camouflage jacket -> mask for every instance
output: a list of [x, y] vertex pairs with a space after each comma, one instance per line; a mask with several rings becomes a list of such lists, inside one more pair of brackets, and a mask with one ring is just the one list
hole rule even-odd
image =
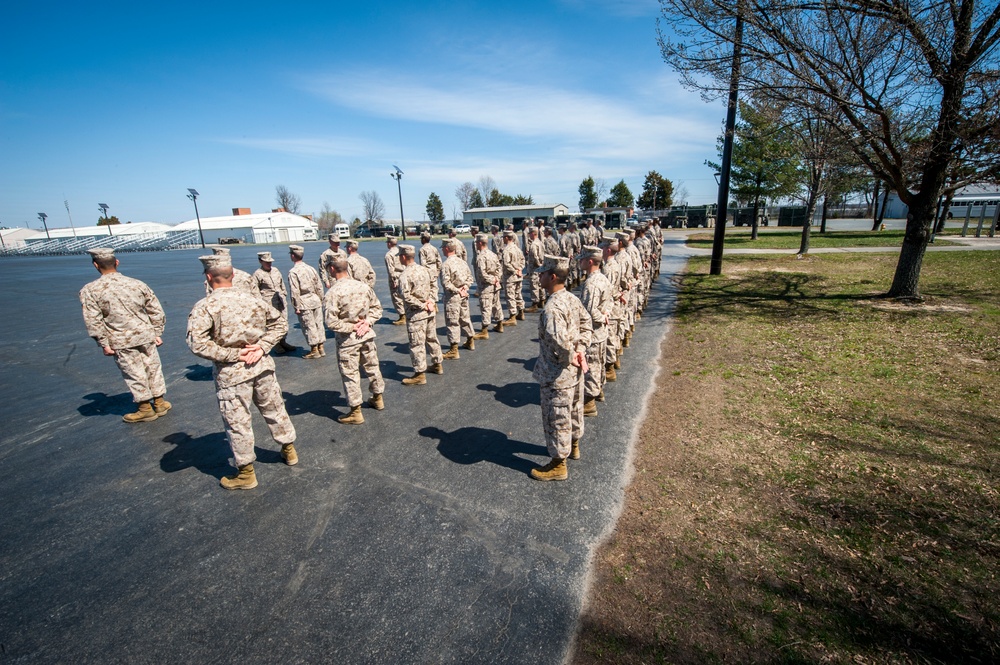
[[445, 293], [450, 296], [458, 295], [462, 287], [469, 287], [475, 282], [467, 263], [461, 259], [457, 255], [453, 255], [444, 262], [441, 273], [442, 283]]
[[380, 302], [372, 288], [364, 283], [354, 279], [336, 279], [326, 294], [324, 301], [324, 314], [326, 327], [335, 333], [338, 347], [355, 345], [376, 338], [374, 327], [365, 334], [359, 338], [354, 331], [354, 325], [362, 319], [367, 320], [371, 327], [382, 317], [383, 310]]
[[293, 308], [297, 311], [320, 308], [322, 304], [323, 290], [317, 271], [303, 261], [297, 261], [288, 272], [289, 291]]
[[501, 256], [502, 276], [504, 280], [512, 277], [517, 278], [523, 277], [523, 272], [525, 265], [525, 256], [514, 241], [505, 245]]
[[334, 277], [330, 274], [329, 267], [335, 259], [339, 258], [345, 260], [349, 259], [347, 253], [342, 249], [335, 251], [331, 248], [327, 248], [320, 256], [318, 264], [318, 269], [322, 282], [328, 289], [334, 281]]
[[426, 310], [426, 302], [432, 299], [430, 272], [424, 266], [414, 263], [405, 268], [399, 278], [398, 291], [404, 303], [407, 319], [415, 321], [423, 320], [434, 316], [435, 312]]
[[269, 272], [260, 267], [253, 274], [253, 292], [260, 297], [270, 306], [279, 312], [284, 312], [286, 308], [287, 293], [281, 272], [276, 268], [272, 266]]
[[376, 282], [376, 275], [370, 262], [366, 258], [355, 252], [348, 255], [348, 270], [351, 277], [356, 280], [364, 283], [373, 288]]
[[496, 286], [502, 275], [502, 270], [499, 257], [492, 251], [487, 248], [479, 252], [476, 260], [475, 269], [475, 277], [477, 288], [480, 292], [489, 286]]
[[571, 360], [575, 352], [585, 352], [590, 344], [593, 332], [591, 318], [578, 298], [568, 290], [562, 288], [549, 297], [540, 316], [538, 325], [539, 355], [532, 374], [533, 378], [540, 383], [556, 388], [566, 388], [574, 386], [583, 376], [581, 368], [571, 365]]
[[109, 347], [115, 350], [136, 347], [154, 342], [155, 338], [162, 336], [165, 324], [165, 313], [154, 293], [145, 283], [117, 272], [105, 274], [81, 288], [79, 296], [82, 305], [84, 322], [88, 333], [101, 347]]
[[608, 333], [607, 322], [612, 318], [613, 302], [612, 296], [613, 288], [607, 277], [598, 270], [588, 275], [585, 280], [581, 297], [582, 304], [592, 319], [593, 335], [592, 343], [606, 341]]
[[421, 245], [419, 253], [420, 264], [429, 270], [434, 278], [439, 274], [442, 268], [442, 260], [441, 255], [437, 248], [429, 242]]

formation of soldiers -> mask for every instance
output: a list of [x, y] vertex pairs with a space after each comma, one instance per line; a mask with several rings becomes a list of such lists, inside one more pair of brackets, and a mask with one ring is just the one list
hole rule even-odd
[[[385, 263], [397, 325], [406, 325], [414, 374], [401, 380], [405, 386], [427, 385], [427, 374], [444, 374], [443, 360], [459, 360], [459, 348], [474, 350], [476, 342], [525, 320], [525, 314], [538, 312], [539, 355], [532, 375], [540, 384], [543, 427], [550, 462], [530, 471], [539, 480], [566, 480], [566, 459], [579, 459], [584, 417], [597, 416], [606, 381], [613, 381], [659, 272], [663, 238], [658, 222], [605, 237], [600, 225], [588, 221], [553, 230], [541, 221], [526, 225], [520, 242], [512, 227], [475, 235], [471, 269], [464, 244], [451, 233], [438, 250], [424, 233], [419, 250], [388, 236]], [[259, 267], [252, 275], [234, 267], [227, 248], [215, 248], [213, 255], [201, 257], [207, 296], [195, 304], [188, 318], [186, 342], [195, 355], [213, 361], [216, 397], [238, 472], [219, 481], [227, 489], [253, 489], [257, 484], [250, 404], [258, 408], [287, 465], [296, 465], [295, 430], [285, 408], [271, 355], [296, 350], [287, 341], [289, 310], [294, 310], [309, 349], [303, 359], [325, 357], [326, 328], [334, 335], [338, 365], [350, 411], [336, 420], [347, 425], [363, 425], [361, 371], [368, 380], [370, 408], [384, 410], [384, 383], [377, 354], [375, 325], [384, 315], [374, 288], [377, 278], [370, 262], [359, 254], [357, 241], [348, 240], [344, 251], [333, 233], [316, 270], [304, 261], [305, 248], [289, 245], [288, 289], [269, 251], [258, 252]], [[107, 356], [113, 356], [138, 407], [122, 419], [130, 423], [154, 421], [171, 410], [158, 354], [166, 317], [153, 291], [143, 282], [121, 275], [112, 249], [88, 250], [100, 277], [79, 292], [87, 331]], [[438, 301], [442, 301], [449, 349], [444, 352], [437, 334]], [[469, 301], [475, 283], [482, 323], [478, 333], [472, 325]], [[522, 291], [526, 275], [530, 284], [531, 307], [525, 307]]]

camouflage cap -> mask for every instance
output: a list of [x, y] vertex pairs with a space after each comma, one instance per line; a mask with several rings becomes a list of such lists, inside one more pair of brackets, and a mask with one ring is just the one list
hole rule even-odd
[[603, 252], [600, 247], [588, 245], [582, 248], [580, 253], [575, 258], [576, 260], [591, 259], [599, 261], [603, 259]]
[[257, 252], [258, 261], [262, 262], [273, 263], [273, 258], [270, 251]]
[[338, 243], [340, 242], [340, 239], [339, 234], [335, 233], [330, 233], [327, 237], [328, 241], [334, 241]]
[[353, 239], [350, 239], [345, 242], [346, 247], [350, 249], [350, 248], [357, 249], [359, 245], [358, 241]]
[[304, 256], [304, 248], [300, 245], [289, 245], [289, 252], [295, 255], [300, 258]]
[[551, 272], [557, 271], [564, 274], [568, 272], [569, 268], [569, 260], [567, 257], [545, 254], [543, 263], [534, 271], [538, 273]]
[[610, 248], [618, 249], [620, 246], [619, 240], [616, 238], [605, 238], [605, 244]]
[[411, 258], [415, 257], [416, 253], [416, 248], [412, 245], [404, 244], [399, 246], [399, 254], [402, 256], [406, 256]]
[[421, 241], [430, 241], [431, 239], [431, 235], [429, 232], [425, 231], [420, 233], [420, 237]]
[[229, 249], [224, 247], [213, 247], [212, 250], [213, 254], [218, 255], [224, 255], [229, 256], [231, 253]]
[[446, 248], [453, 252], [457, 251], [459, 243], [457, 239], [450, 238], [442, 240], [441, 244], [442, 248]]
[[503, 235], [504, 238], [515, 239], [516, 235], [513, 230], [504, 230]]
[[[489, 235], [482, 233], [480, 233], [475, 236], [475, 242], [487, 243], [489, 240]], [[495, 229], [498, 227], [492, 227]]]
[[457, 232], [454, 227], [453, 227], [448, 230], [448, 235], [453, 237], [457, 235]]
[[499, 230], [500, 230], [498, 225], [491, 225], [490, 229], [492, 233], [493, 232], [499, 232]]
[[629, 238], [629, 234], [625, 232], [617, 232], [615, 235], [616, 240], [621, 241], [627, 241]]
[[115, 258], [114, 252], [114, 248], [95, 248], [87, 250], [87, 252], [92, 258], [92, 260], [110, 260]]
[[218, 254], [214, 254], [212, 255], [202, 256], [198, 258], [203, 263], [203, 269], [206, 271], [213, 268], [226, 267], [231, 267], [232, 265], [231, 259], [228, 255]]

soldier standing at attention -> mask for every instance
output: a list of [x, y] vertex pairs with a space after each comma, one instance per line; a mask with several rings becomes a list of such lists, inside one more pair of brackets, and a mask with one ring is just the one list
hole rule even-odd
[[465, 333], [467, 338], [462, 347], [468, 350], [474, 350], [474, 329], [472, 325], [469, 304], [469, 287], [473, 284], [474, 280], [468, 265], [457, 256], [456, 240], [449, 239], [444, 241], [442, 248], [446, 257], [441, 274], [444, 292], [445, 319], [450, 350], [443, 355], [443, 359], [460, 359], [458, 348], [461, 332]]
[[219, 484], [226, 489], [252, 489], [258, 484], [253, 465], [255, 460], [254, 443], [250, 405], [255, 404], [268, 425], [272, 438], [281, 445], [281, 454], [287, 466], [295, 465], [299, 461], [294, 445], [296, 434], [285, 408], [280, 387], [276, 379], [274, 360], [267, 354], [287, 331], [287, 321], [253, 295], [231, 287], [233, 271], [229, 257], [201, 256], [206, 281], [211, 281], [212, 293], [196, 303], [188, 317], [187, 344], [195, 355], [213, 361], [217, 400], [238, 472], [234, 475], [222, 478]]
[[157, 347], [161, 345], [165, 321], [164, 311], [152, 290], [143, 282], [120, 274], [117, 269], [119, 263], [110, 247], [87, 250], [100, 277], [84, 286], [79, 295], [87, 332], [103, 350], [104, 355], [113, 357], [138, 407], [137, 411], [124, 415], [122, 421], [130, 423], [152, 421], [167, 414], [172, 405], [164, 399], [166, 388]]
[[581, 280], [577, 258], [581, 251], [580, 237], [576, 230], [576, 223], [570, 223], [567, 230], [565, 226], [559, 240], [560, 244], [560, 255], [569, 258], [569, 277], [567, 283], [567, 288], [573, 289]]
[[363, 256], [358, 253], [358, 249], [359, 243], [355, 240], [348, 240], [346, 243], [347, 253], [348, 271], [351, 278], [364, 283], [373, 289], [376, 282], [376, 275], [370, 262]]
[[474, 339], [484, 340], [489, 338], [489, 326], [495, 321], [495, 332], [503, 333], [503, 318], [500, 297], [502, 270], [499, 257], [487, 246], [490, 241], [486, 234], [477, 234], [476, 239], [477, 255], [475, 267], [475, 276], [481, 314], [482, 327], [480, 332], [475, 335]]
[[[255, 288], [254, 281], [250, 274], [240, 269], [233, 267], [233, 287], [245, 291], [254, 292]], [[213, 255], [229, 257], [231, 263], [231, 253], [229, 249], [224, 247], [212, 247]], [[205, 287], [207, 296], [211, 293], [212, 286], [206, 282]]]
[[488, 239], [489, 243], [488, 248], [498, 256], [502, 253], [503, 241], [498, 225], [491, 225], [490, 234]]
[[617, 239], [613, 239], [605, 243], [602, 272], [608, 279], [611, 286], [612, 305], [611, 316], [608, 326], [608, 334], [605, 359], [605, 382], [616, 382], [616, 369], [621, 366], [618, 357], [624, 329], [624, 308], [627, 301], [626, 290], [627, 286], [623, 281], [624, 267], [618, 259], [619, 244]]
[[568, 259], [553, 255], [546, 255], [543, 265], [538, 269], [542, 277], [542, 284], [549, 297], [538, 323], [539, 353], [532, 375], [540, 385], [542, 419], [546, 446], [551, 459], [549, 463], [531, 470], [531, 476], [538, 480], [564, 480], [568, 477], [566, 458], [579, 459], [579, 442], [583, 435], [583, 378], [587, 369], [586, 352], [591, 340], [592, 330], [591, 319], [578, 298], [564, 287], [568, 272]]
[[436, 327], [436, 318], [437, 306], [431, 298], [430, 275], [426, 268], [416, 263], [415, 257], [416, 253], [415, 247], [411, 245], [404, 245], [399, 247], [399, 257], [404, 269], [399, 278], [399, 295], [405, 306], [406, 322], [411, 359], [415, 374], [402, 380], [403, 385], [426, 385], [425, 372], [427, 368], [426, 348], [430, 348], [432, 364], [429, 371], [436, 374], [443, 374], [441, 346], [437, 338]]
[[581, 298], [584, 308], [591, 317], [593, 334], [587, 350], [587, 358], [588, 370], [585, 375], [583, 416], [597, 416], [596, 402], [604, 400], [603, 390], [605, 381], [605, 361], [607, 341], [613, 306], [611, 283], [601, 271], [603, 260], [603, 251], [597, 246], [586, 246], [575, 259], [579, 262], [581, 273], [585, 275]]
[[326, 326], [335, 333], [339, 369], [351, 410], [349, 414], [338, 417], [339, 422], [345, 424], [361, 424], [365, 422], [361, 410], [362, 396], [359, 366], [363, 368], [368, 379], [371, 396], [368, 404], [377, 410], [384, 409], [383, 395], [385, 384], [380, 370], [373, 326], [382, 316], [382, 306], [372, 288], [364, 283], [350, 277], [348, 261], [337, 257], [328, 265], [334, 280], [324, 299]]
[[464, 262], [468, 263], [468, 258], [467, 251], [463, 242], [457, 238], [457, 234], [454, 228], [450, 228], [448, 232], [449, 239], [453, 240], [457, 243], [456, 248], [456, 254]]
[[524, 320], [524, 302], [522, 293], [523, 273], [525, 265], [525, 258], [519, 247], [515, 233], [511, 230], [505, 230], [503, 234], [505, 244], [501, 257], [502, 277], [510, 314], [510, 318], [504, 321], [504, 325], [516, 326], [516, 320]]
[[323, 290], [319, 275], [316, 270], [303, 261], [304, 247], [297, 245], [290, 245], [289, 250], [293, 265], [288, 274], [289, 286], [292, 304], [298, 317], [302, 330], [311, 351], [302, 357], [308, 359], [314, 359], [324, 356], [325, 331], [323, 327], [322, 304]]
[[442, 261], [440, 253], [437, 249], [431, 242], [431, 234], [425, 231], [420, 234], [421, 246], [419, 252], [420, 264], [429, 270], [431, 278], [432, 299], [437, 302], [439, 294], [439, 277], [442, 267]]
[[399, 277], [403, 271], [403, 267], [399, 257], [399, 249], [397, 245], [397, 239], [392, 236], [386, 236], [387, 251], [384, 259], [387, 271], [389, 285], [390, 295], [393, 305], [398, 315], [398, 319], [392, 325], [402, 325], [406, 324], [405, 306], [399, 294]]
[[549, 226], [544, 226], [543, 231], [542, 240], [544, 249], [546, 254], [555, 256], [559, 256], [561, 251], [559, 243], [556, 238], [553, 237], [553, 229]]
[[[273, 257], [269, 251], [257, 253], [260, 266], [252, 275], [253, 283], [253, 292], [264, 300], [267, 305], [275, 310], [277, 316], [284, 317], [287, 329], [287, 293], [281, 272], [273, 266]], [[274, 353], [279, 354], [296, 350], [294, 346], [288, 344], [284, 335], [274, 347]]]
[[531, 227], [528, 231], [527, 249], [525, 258], [529, 279], [529, 286], [532, 302], [530, 307], [526, 308], [525, 312], [532, 313], [539, 312], [544, 304], [544, 291], [541, 287], [540, 276], [537, 271], [544, 261], [544, 249], [542, 243], [538, 238], [536, 229]]
[[318, 264], [318, 271], [324, 286], [328, 288], [332, 285], [333, 280], [328, 266], [337, 258], [347, 259], [347, 253], [340, 248], [340, 239], [338, 234], [331, 232], [328, 236], [329, 248], [324, 251], [320, 256]]

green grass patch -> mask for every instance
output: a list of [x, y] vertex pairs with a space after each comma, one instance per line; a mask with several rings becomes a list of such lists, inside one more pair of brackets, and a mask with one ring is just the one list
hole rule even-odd
[[[830, 231], [824, 234], [813, 228], [810, 237], [810, 248], [891, 247], [900, 247], [904, 234], [902, 230], [872, 231]], [[770, 230], [762, 227], [756, 241], [752, 240], [750, 230], [741, 227], [726, 230], [725, 247], [735, 249], [799, 249], [801, 240], [801, 230]], [[712, 233], [698, 233], [688, 237], [687, 243], [689, 247], [704, 248], [712, 248], [714, 238]], [[935, 245], [941, 246], [955, 244], [945, 240], [935, 240]]]

